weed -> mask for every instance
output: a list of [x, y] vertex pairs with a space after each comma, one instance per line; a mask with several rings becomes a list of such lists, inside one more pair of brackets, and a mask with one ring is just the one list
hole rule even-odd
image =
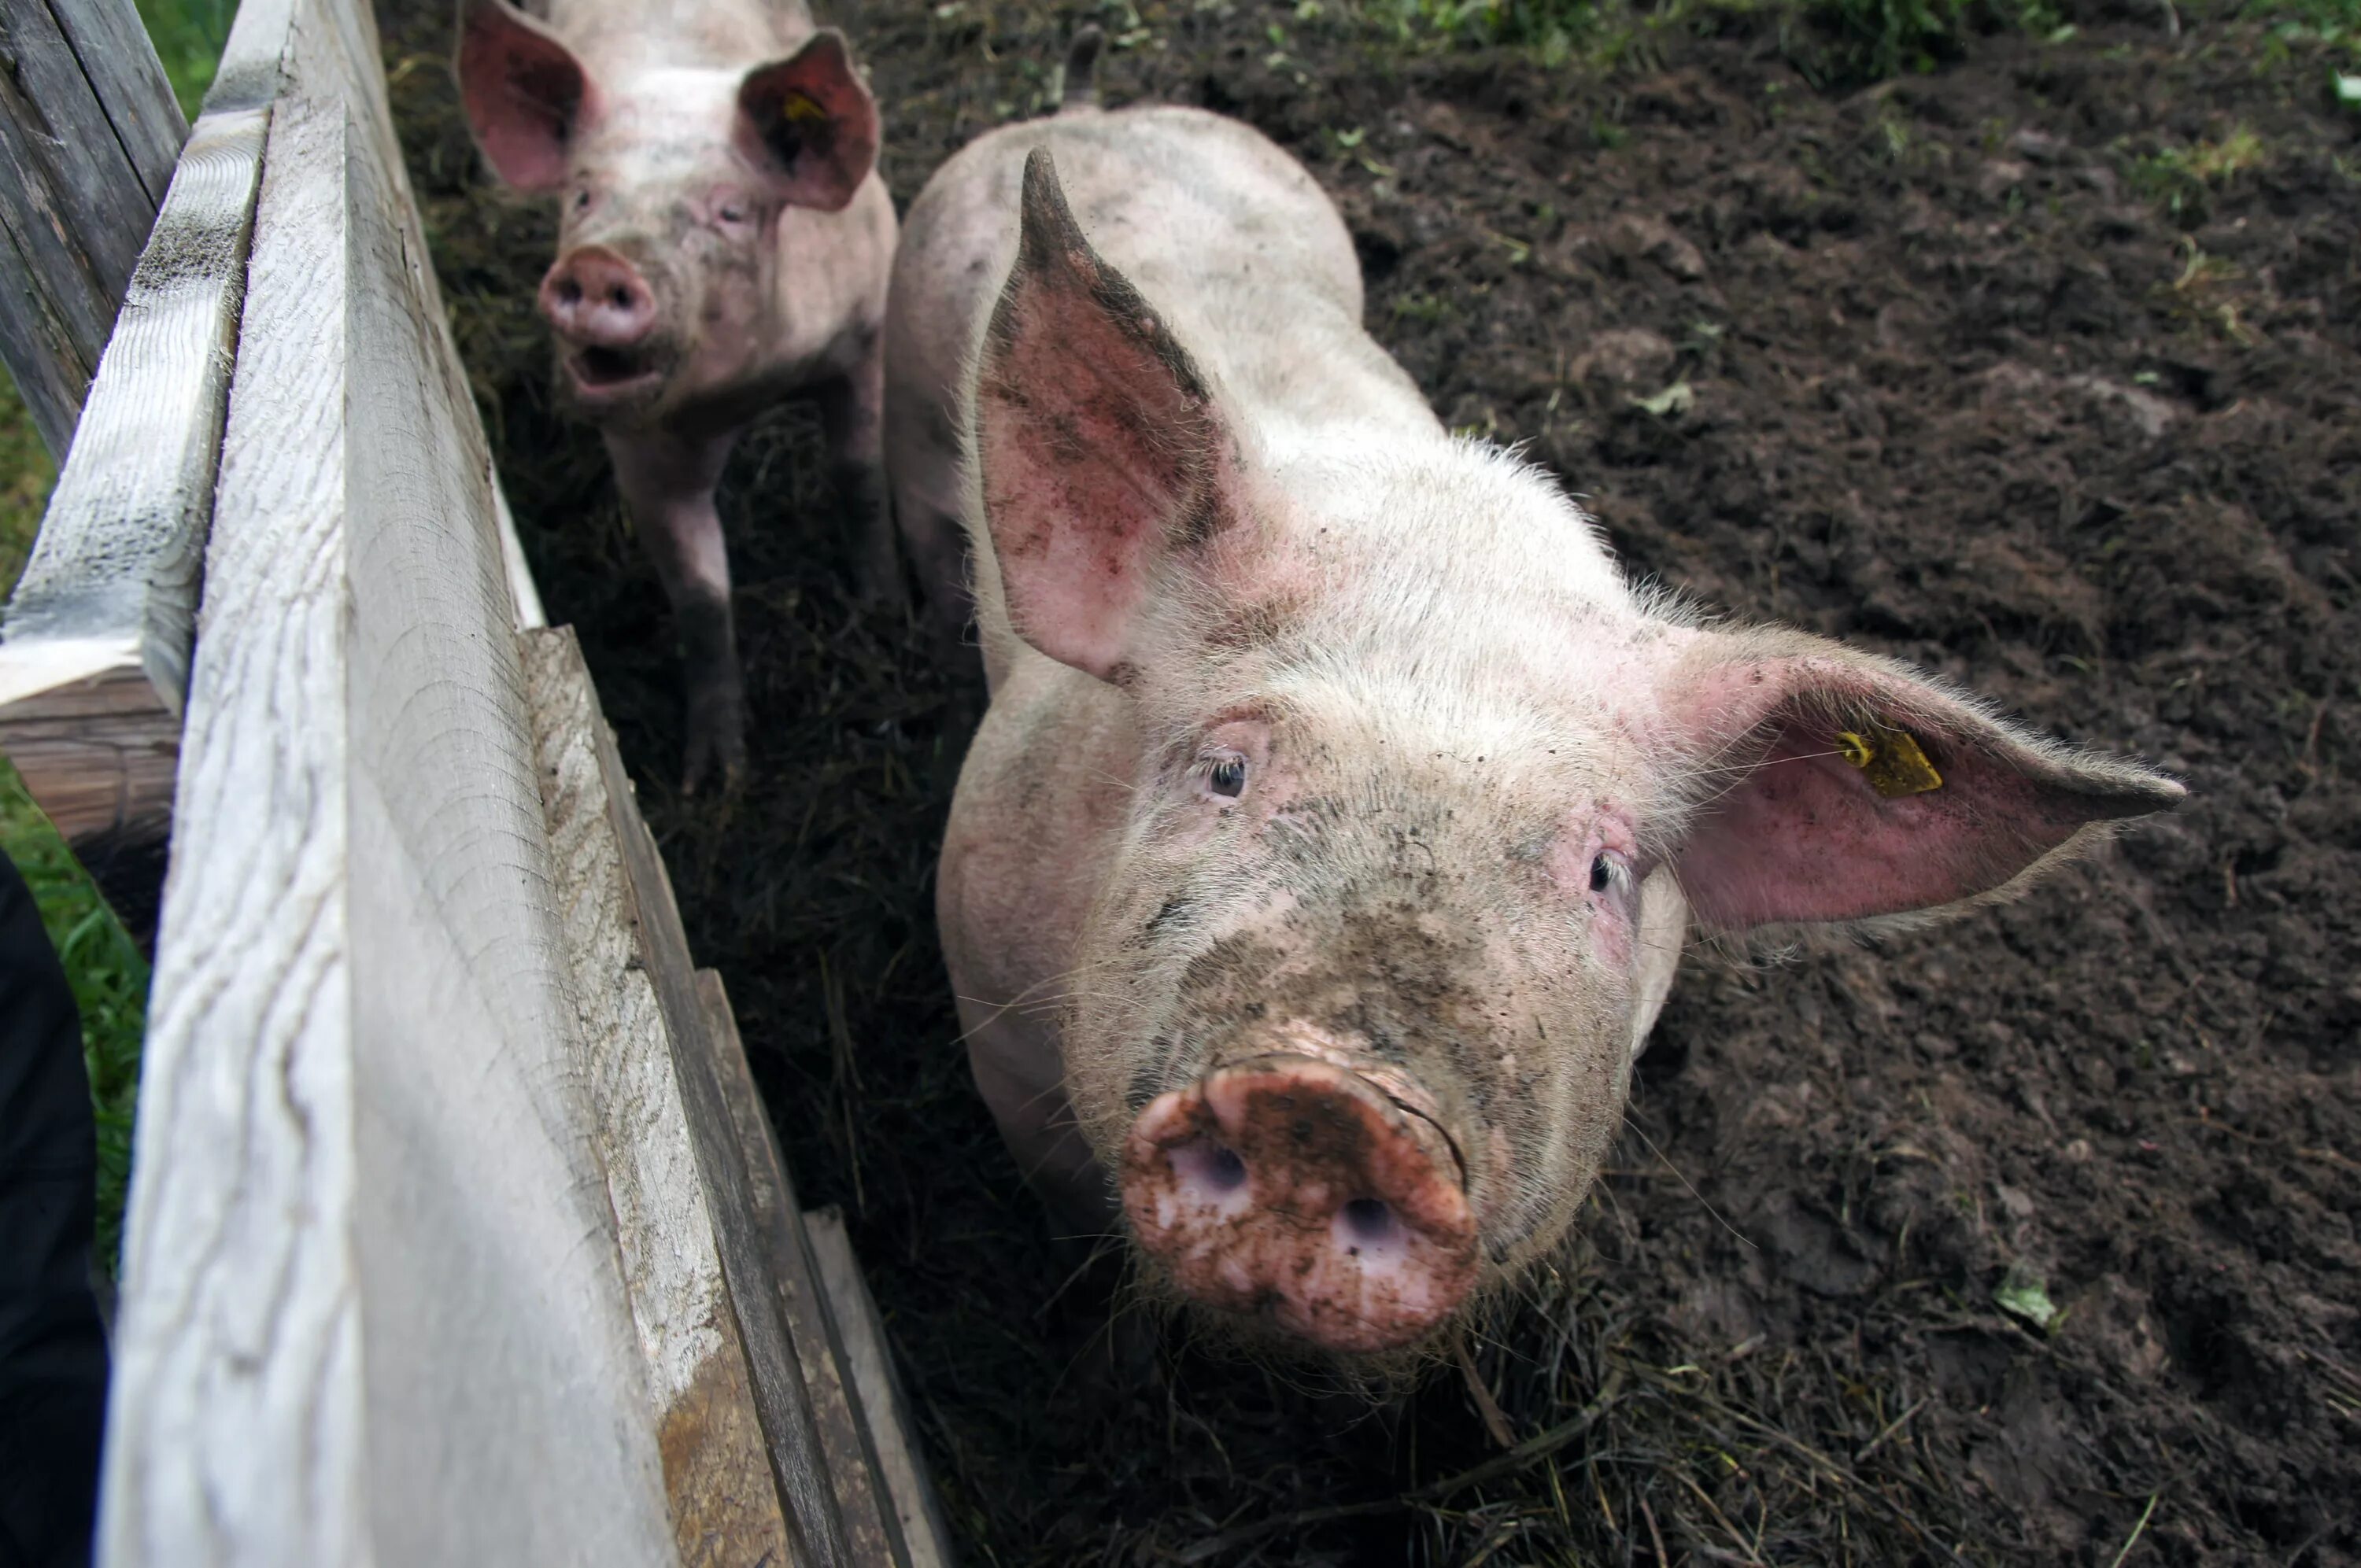
[[2200, 141], [2184, 148], [2168, 148], [2133, 161], [2129, 172], [2133, 188], [2163, 206], [2173, 218], [2191, 226], [2203, 221], [2209, 213], [2212, 189], [2227, 185], [2237, 175], [2263, 165], [2267, 156], [2263, 142], [2250, 130], [2242, 126], [2235, 128], [2219, 141]]

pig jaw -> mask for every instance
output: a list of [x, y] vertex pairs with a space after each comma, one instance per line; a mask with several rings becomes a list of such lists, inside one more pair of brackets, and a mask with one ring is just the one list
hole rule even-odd
[[1125, 1144], [1122, 1198], [1135, 1234], [1184, 1295], [1202, 1304], [1241, 1313], [1267, 1313], [1279, 1327], [1321, 1349], [1358, 1354], [1397, 1349], [1426, 1337], [1460, 1310], [1479, 1275], [1477, 1229], [1452, 1143], [1437, 1124], [1352, 1070], [1307, 1056], [1279, 1052], [1214, 1069], [1198, 1084], [1158, 1097], [1136, 1121]]

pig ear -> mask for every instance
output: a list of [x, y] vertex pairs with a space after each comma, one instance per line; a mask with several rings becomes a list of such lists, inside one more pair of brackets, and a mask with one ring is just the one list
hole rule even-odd
[[1704, 633], [1678, 664], [1666, 706], [1693, 758], [1696, 812], [1675, 858], [1675, 872], [1700, 923], [1710, 930], [1891, 916], [1981, 900], [2074, 855], [2119, 820], [2169, 807], [2186, 795], [2181, 785], [2148, 769], [2034, 736], [1898, 664], [1799, 633]]
[[595, 112], [596, 88], [576, 56], [544, 27], [500, 0], [465, 0], [457, 66], [466, 115], [479, 148], [500, 180], [523, 192], [543, 192], [560, 188], [567, 176], [568, 150], [576, 132]]
[[1047, 148], [1035, 148], [1025, 165], [1018, 254], [981, 346], [972, 431], [976, 471], [1005, 598], [1016, 631], [1041, 652], [1107, 681], [1125, 679], [1134, 624], [1164, 563], [1201, 555], [1238, 517], [1239, 458], [1213, 396], [1188, 355], [1130, 282], [1095, 254], [1074, 222]]
[[741, 153], [773, 182], [783, 201], [831, 213], [846, 206], [873, 168], [881, 134], [874, 100], [852, 64], [844, 36], [832, 28], [816, 33], [795, 56], [752, 70], [741, 83], [736, 142]]

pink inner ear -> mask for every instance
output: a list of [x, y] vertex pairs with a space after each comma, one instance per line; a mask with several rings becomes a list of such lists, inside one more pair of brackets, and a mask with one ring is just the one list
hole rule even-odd
[[873, 167], [880, 138], [879, 120], [873, 99], [853, 66], [842, 36], [831, 29], [817, 33], [796, 56], [750, 71], [740, 87], [736, 143], [741, 155], [772, 181], [782, 202], [823, 211], [839, 211], [849, 203]]
[[458, 61], [465, 113], [486, 158], [500, 179], [522, 192], [542, 192], [560, 188], [567, 178], [569, 148], [576, 131], [593, 115], [595, 95], [587, 73], [569, 49], [495, 0], [475, 0], [466, 7]]
[[[1711, 789], [1677, 858], [1677, 875], [1702, 924], [1727, 931], [1773, 924], [1854, 920], [1938, 907], [1997, 888], [2071, 839], [2084, 825], [2155, 811], [2179, 795], [2177, 785], [2115, 767], [2037, 752], [1999, 726], [1932, 689], [1904, 681], [1864, 663], [1805, 695], [1773, 676], [1787, 696], [1722, 763], [1743, 768], [1756, 746], [1760, 761], [1718, 797]], [[1942, 780], [1938, 789], [1888, 797], [1839, 751], [1838, 730], [1850, 729], [1872, 738], [1878, 724], [1913, 735]], [[1760, 665], [1724, 678], [1752, 682]], [[1724, 696], [1743, 707], [1750, 694], [1732, 692]]]
[[977, 390], [978, 448], [985, 507], [1010, 611], [1020, 633], [1044, 652], [1104, 679], [1117, 678], [1127, 653], [1129, 627], [1166, 553], [1202, 544], [1226, 523], [1234, 466], [1208, 391], [1183, 351], [1129, 283], [1092, 252], [1057, 193], [1043, 153], [1027, 168], [1024, 247], [992, 323]]

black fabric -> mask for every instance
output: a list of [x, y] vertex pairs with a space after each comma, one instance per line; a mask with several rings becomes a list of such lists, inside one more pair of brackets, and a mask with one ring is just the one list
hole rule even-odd
[[11, 861], [0, 855], [0, 1568], [54, 1568], [90, 1563], [107, 1366], [106, 1344], [89, 1277], [94, 1223], [94, 1128], [78, 1016], [70, 987], [24, 881]]

